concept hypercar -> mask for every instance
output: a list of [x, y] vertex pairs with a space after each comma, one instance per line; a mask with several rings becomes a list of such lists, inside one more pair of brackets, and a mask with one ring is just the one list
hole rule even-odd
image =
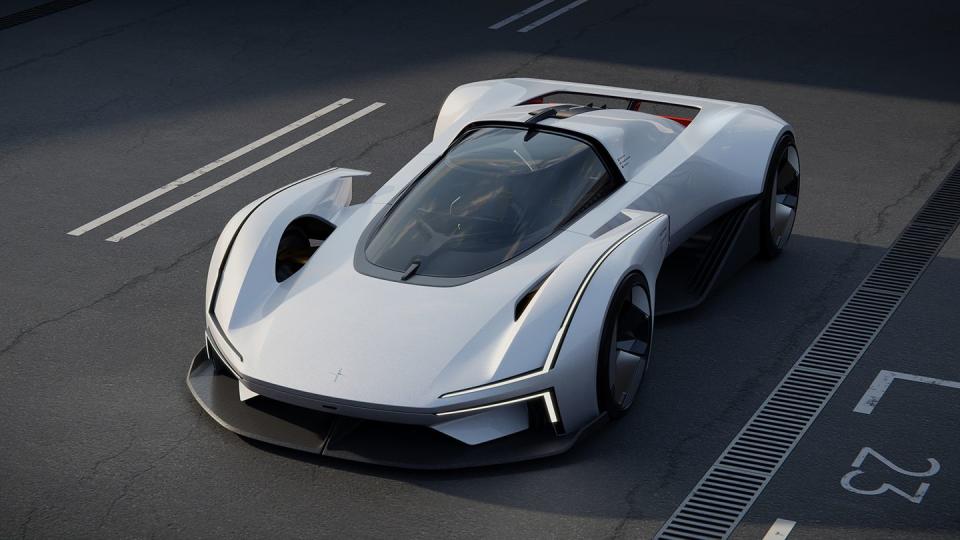
[[697, 305], [715, 284], [756, 254], [770, 258], [780, 253], [793, 228], [799, 192], [799, 159], [790, 125], [760, 106], [610, 87], [530, 79], [474, 82], [455, 89], [442, 106], [432, 141], [365, 203], [351, 205], [351, 178], [367, 172], [335, 168], [292, 183], [252, 202], [229, 220], [213, 252], [206, 289], [206, 345], [191, 364], [187, 383], [199, 403], [222, 425], [246, 437], [338, 458], [416, 468], [451, 468], [521, 460], [564, 452], [590, 427], [624, 414], [633, 402], [651, 358], [655, 316]]

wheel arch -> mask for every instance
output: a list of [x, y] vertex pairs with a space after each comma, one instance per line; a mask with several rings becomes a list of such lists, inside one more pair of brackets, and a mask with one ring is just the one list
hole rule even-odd
[[568, 430], [575, 430], [593, 420], [600, 412], [597, 405], [596, 374], [602, 328], [613, 294], [628, 275], [639, 272], [646, 282], [652, 310], [656, 301], [656, 280], [668, 247], [669, 219], [664, 213], [631, 220], [600, 237], [610, 243], [595, 268], [585, 276], [586, 283], [579, 298], [575, 298], [576, 307], [558, 336], [560, 341], [553, 367], [554, 386], [561, 415]]
[[797, 163], [794, 165], [798, 175], [800, 174], [799, 155], [799, 149], [796, 137], [791, 126], [785, 124], [783, 128], [780, 132], [773, 140], [768, 152], [767, 159], [764, 169], [764, 173], [761, 179], [761, 183], [760, 188], [762, 193], [766, 180], [770, 173], [770, 169], [776, 156], [777, 151], [785, 139], [789, 138], [792, 142], [792, 144], [796, 150], [797, 158]]

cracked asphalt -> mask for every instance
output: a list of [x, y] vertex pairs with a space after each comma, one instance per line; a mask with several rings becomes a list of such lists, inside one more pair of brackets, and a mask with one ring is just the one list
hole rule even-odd
[[[527, 33], [487, 28], [533, 1], [391, 3], [373, 1], [248, 3], [97, 0], [0, 32], [0, 459], [0, 538], [282, 537], [651, 538], [950, 170], [960, 161], [960, 74], [954, 68], [960, 9], [955, 2], [738, 2], [593, 0]], [[658, 320], [656, 359], [631, 415], [600, 430], [563, 456], [531, 463], [446, 473], [420, 473], [336, 462], [243, 440], [206, 418], [183, 384], [188, 364], [203, 342], [202, 290], [214, 239], [234, 211], [272, 189], [333, 165], [373, 171], [355, 182], [355, 200], [365, 200], [430, 139], [437, 111], [448, 93], [461, 83], [506, 76], [565, 79], [757, 103], [794, 124], [804, 170], [800, 214], [787, 252], [774, 263], [753, 262], [697, 310]], [[790, 538], [954, 538], [960, 535], [959, 391], [903, 382], [870, 417], [851, 411], [880, 368], [959, 381], [960, 239], [955, 234], [748, 514], [734, 537], [760, 538], [777, 517], [797, 521]], [[932, 456], [943, 465], [919, 505], [891, 493], [864, 495], [845, 491], [839, 481], [862, 446], [873, 448], [908, 471]], [[268, 144], [81, 237], [66, 232], [344, 96], [354, 100], [347, 108]], [[103, 239], [280, 149], [338, 118], [378, 100], [386, 106], [119, 243]], [[888, 482], [912, 493], [918, 483], [874, 467], [862, 478], [864, 489]]]

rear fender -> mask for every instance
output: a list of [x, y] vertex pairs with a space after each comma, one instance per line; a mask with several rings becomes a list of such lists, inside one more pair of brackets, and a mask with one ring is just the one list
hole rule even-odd
[[434, 133], [434, 141], [442, 139], [451, 140], [461, 131], [464, 126], [483, 115], [520, 104], [538, 93], [546, 92], [551, 86], [538, 81], [509, 79], [474, 82], [457, 87], [448, 96], [439, 113]]

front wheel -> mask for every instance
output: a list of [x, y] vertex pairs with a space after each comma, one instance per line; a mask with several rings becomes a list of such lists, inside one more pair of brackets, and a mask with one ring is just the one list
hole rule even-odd
[[762, 197], [763, 207], [760, 235], [760, 253], [764, 258], [773, 259], [780, 254], [790, 237], [795, 222], [798, 204], [800, 177], [798, 152], [792, 135], [788, 134], [782, 137], [774, 151], [765, 181]]
[[653, 312], [648, 286], [642, 274], [634, 273], [627, 276], [618, 287], [613, 296], [606, 315], [601, 335], [601, 342], [598, 360], [597, 391], [599, 409], [613, 418], [618, 418], [626, 414], [634, 400], [652, 356]]

